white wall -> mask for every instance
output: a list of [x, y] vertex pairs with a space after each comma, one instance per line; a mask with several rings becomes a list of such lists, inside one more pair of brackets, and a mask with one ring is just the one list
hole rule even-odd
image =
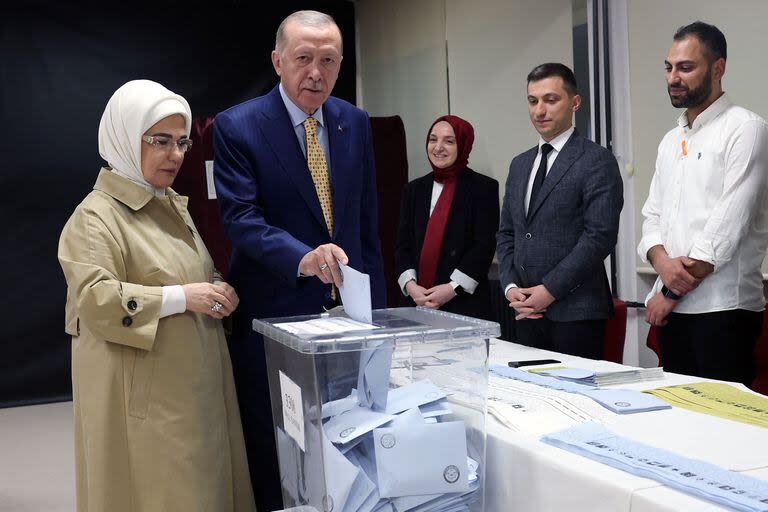
[[[363, 107], [372, 115], [400, 115], [404, 119], [409, 155], [409, 175], [411, 179], [426, 174], [429, 170], [425, 152], [426, 131], [435, 118], [448, 112], [448, 90], [451, 113], [465, 118], [475, 126], [476, 140], [469, 164], [473, 169], [499, 179], [501, 194], [512, 157], [536, 144], [537, 136], [528, 119], [525, 97], [525, 76], [536, 65], [550, 60], [572, 65], [572, 0], [359, 0], [356, 4], [360, 63], [358, 68]], [[446, 78], [446, 40], [448, 73]]]
[[373, 116], [399, 115], [405, 124], [408, 152], [409, 174], [411, 178], [424, 174], [428, 168], [425, 150], [426, 131], [435, 118], [447, 112], [448, 102], [445, 45], [445, 0], [360, 0], [355, 5], [358, 45], [358, 104]]
[[480, 1], [447, 0], [447, 22], [450, 101], [452, 113], [463, 117], [472, 123], [476, 131], [476, 141], [470, 159], [471, 168], [498, 179], [503, 194], [510, 161], [515, 155], [532, 147], [538, 142], [538, 136], [528, 118], [526, 95], [526, 76], [536, 65], [546, 62], [561, 62], [571, 67], [573, 59], [572, 22], [572, 0], [484, 0]]

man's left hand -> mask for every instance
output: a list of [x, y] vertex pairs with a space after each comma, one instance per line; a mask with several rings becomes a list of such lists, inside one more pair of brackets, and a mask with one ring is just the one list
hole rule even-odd
[[424, 293], [427, 298], [427, 301], [424, 306], [437, 309], [452, 299], [457, 295], [450, 283], [440, 284], [429, 289]]
[[689, 274], [698, 279], [702, 279], [710, 274], [714, 271], [714, 266], [710, 263], [705, 261], [688, 258], [683, 258], [682, 262]]
[[[530, 311], [533, 313], [540, 313], [545, 311], [555, 300], [555, 299], [543, 284], [528, 288], [521, 288], [519, 291], [528, 296], [526, 300], [511, 303], [511, 306], [516, 310]], [[526, 317], [526, 315], [518, 315], [519, 319]]]
[[665, 326], [667, 323], [666, 317], [673, 311], [676, 306], [678, 301], [666, 297], [660, 292], [652, 297], [648, 302], [646, 308], [646, 322], [652, 325], [660, 327]]

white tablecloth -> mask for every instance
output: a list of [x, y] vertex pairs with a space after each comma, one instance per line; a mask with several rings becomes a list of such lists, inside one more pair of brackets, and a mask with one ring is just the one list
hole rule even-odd
[[[588, 511], [627, 512], [699, 512], [722, 511], [727, 509], [664, 486], [653, 480], [642, 478], [542, 443], [534, 436], [510, 430], [489, 414], [487, 420], [486, 491], [486, 512]], [[768, 429], [697, 413], [674, 407], [672, 409], [627, 415], [610, 414], [604, 425], [615, 433], [689, 457], [703, 460], [768, 481]], [[605, 361], [598, 362], [502, 341], [491, 341], [490, 364], [505, 364], [512, 360], [556, 359], [571, 367], [591, 369], [605, 369], [609, 366], [622, 367]], [[641, 390], [700, 381], [705, 379], [665, 373], [665, 379], [619, 386], [623, 388]], [[740, 384], [732, 384], [743, 390], [748, 389]]]

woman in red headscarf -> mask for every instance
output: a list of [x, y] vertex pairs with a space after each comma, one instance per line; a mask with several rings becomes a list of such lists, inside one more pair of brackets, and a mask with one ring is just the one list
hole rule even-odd
[[439, 118], [431, 125], [425, 146], [433, 172], [409, 182], [402, 196], [396, 255], [400, 289], [417, 305], [483, 318], [490, 316], [490, 299], [487, 274], [495, 251], [495, 236], [499, 223], [499, 198], [497, 181], [474, 171], [467, 166], [474, 139], [474, 131], [471, 124], [457, 116], [447, 115]]

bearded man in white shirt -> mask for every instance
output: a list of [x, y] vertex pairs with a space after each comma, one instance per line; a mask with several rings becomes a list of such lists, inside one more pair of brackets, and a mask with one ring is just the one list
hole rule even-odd
[[638, 248], [639, 256], [652, 264], [659, 276], [646, 301], [648, 323], [657, 326], [665, 369], [674, 372], [732, 381], [750, 383], [754, 375], [753, 348], [761, 329], [765, 305], [761, 268], [768, 241], [768, 204], [766, 192], [766, 173], [768, 165], [768, 124], [756, 114], [733, 104], [723, 91], [721, 81], [726, 69], [727, 47], [725, 37], [717, 27], [698, 21], [677, 30], [665, 63], [668, 92], [673, 106], [686, 109], [678, 119], [677, 126], [666, 134], [659, 146], [655, 172], [644, 208], [643, 236]]

